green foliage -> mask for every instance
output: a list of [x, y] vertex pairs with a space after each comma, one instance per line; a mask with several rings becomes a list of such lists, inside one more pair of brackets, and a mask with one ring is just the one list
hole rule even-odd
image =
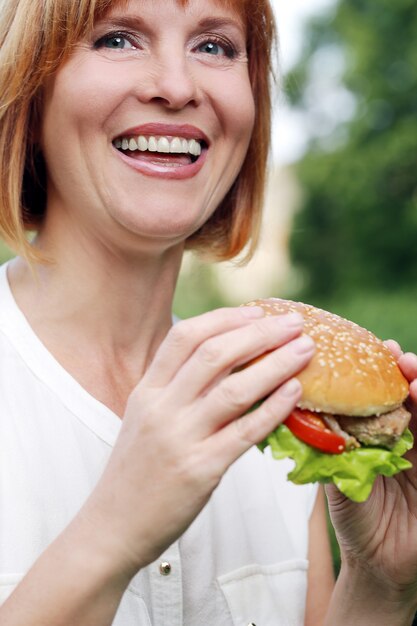
[[296, 263], [303, 268], [309, 293], [323, 295], [367, 285], [377, 288], [391, 288], [406, 287], [417, 280], [417, 258], [415, 254], [415, 244], [417, 240], [417, 180], [415, 174], [415, 160], [417, 153], [417, 120], [402, 120], [390, 135], [379, 135], [359, 148], [352, 143], [337, 152], [318, 155], [314, 153], [308, 154], [299, 166], [299, 174], [305, 189], [305, 205], [296, 218], [291, 243], [291, 252]]
[[7, 247], [5, 243], [0, 240], [0, 265], [6, 262], [6, 261], [10, 259], [14, 256], [14, 252], [13, 252]]
[[[416, 172], [417, 134], [417, 3], [413, 0], [339, 0], [334, 10], [313, 21], [308, 29], [302, 59], [286, 81], [290, 101], [309, 115], [309, 125], [313, 132], [308, 152], [296, 167], [303, 190], [304, 200], [296, 217], [290, 243], [292, 259], [301, 276], [303, 286], [296, 297], [340, 314], [368, 328], [380, 337], [398, 339], [404, 350], [417, 351], [417, 180]], [[325, 105], [335, 88], [334, 78], [326, 83], [332, 55], [336, 51], [343, 62], [338, 85], [350, 93], [355, 105], [352, 117], [335, 126]], [[329, 522], [335, 570], [340, 567], [340, 555], [334, 533]]]
[[306, 109], [311, 80], [311, 62], [325, 46], [336, 45], [342, 50], [345, 64], [341, 80], [355, 97], [356, 112], [352, 120], [343, 125], [345, 140], [342, 146], [329, 151], [329, 137], [314, 137], [309, 151], [297, 168], [304, 192], [304, 203], [296, 218], [291, 243], [292, 256], [304, 279], [303, 297], [336, 298], [359, 291], [408, 290], [417, 280], [417, 257], [414, 252], [417, 236], [417, 178], [415, 174], [417, 149], [417, 38], [417, 4], [409, 0], [400, 0], [393, 3], [388, 0], [341, 0], [331, 18], [326, 17], [312, 24], [302, 61], [288, 80], [288, 86], [297, 85], [297, 91], [292, 90], [293, 104]]
[[212, 266], [200, 262], [198, 258], [190, 255], [187, 258], [182, 269], [176, 289], [173, 307], [174, 312], [179, 318], [183, 319], [203, 313], [225, 305], [225, 301], [222, 295], [213, 272]]

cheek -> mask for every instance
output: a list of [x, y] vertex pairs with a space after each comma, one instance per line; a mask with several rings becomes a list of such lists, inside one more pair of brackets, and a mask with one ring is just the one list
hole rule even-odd
[[235, 139], [236, 144], [246, 149], [248, 145], [253, 131], [255, 116], [255, 103], [249, 79], [246, 74], [243, 77], [239, 75], [235, 77], [230, 76], [228, 81], [228, 76], [220, 88], [217, 84], [218, 92], [222, 101], [223, 110], [225, 115], [225, 122], [227, 129], [227, 134]]
[[95, 63], [79, 62], [74, 58], [61, 68], [55, 76], [45, 87], [43, 133], [45, 138], [50, 140], [54, 133], [59, 132], [61, 136], [79, 134], [86, 138], [98, 124], [103, 125], [120, 100], [121, 89], [116, 77], [109, 74], [109, 68], [97, 67]]
[[247, 149], [253, 132], [255, 120], [255, 103], [250, 85], [249, 87], [243, 95], [241, 105], [238, 111], [235, 111], [236, 121], [238, 124], [238, 131], [245, 145], [245, 152]]

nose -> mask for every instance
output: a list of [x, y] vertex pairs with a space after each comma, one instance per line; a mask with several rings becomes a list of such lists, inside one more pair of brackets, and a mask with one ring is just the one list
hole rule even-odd
[[144, 102], [157, 102], [172, 110], [180, 110], [187, 106], [198, 106], [201, 100], [201, 93], [197, 78], [193, 71], [193, 62], [185, 55], [173, 50], [168, 50], [149, 60], [147, 75], [142, 77], [138, 89], [139, 99]]

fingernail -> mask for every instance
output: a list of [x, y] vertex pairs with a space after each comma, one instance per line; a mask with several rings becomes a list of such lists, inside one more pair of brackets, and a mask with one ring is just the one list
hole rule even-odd
[[301, 384], [298, 379], [294, 378], [288, 381], [281, 386], [279, 392], [282, 396], [289, 397], [296, 395], [300, 392], [301, 388]]
[[313, 352], [315, 349], [315, 343], [311, 337], [307, 335], [303, 335], [290, 343], [292, 349], [299, 354], [303, 354]]
[[259, 306], [243, 306], [240, 310], [243, 316], [247, 318], [260, 318], [265, 316], [265, 313], [263, 308]]

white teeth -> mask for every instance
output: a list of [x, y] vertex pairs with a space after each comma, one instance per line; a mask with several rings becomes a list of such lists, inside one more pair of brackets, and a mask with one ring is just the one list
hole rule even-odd
[[152, 136], [147, 138], [147, 137], [140, 135], [135, 138], [119, 138], [114, 141], [114, 146], [118, 149], [133, 151], [138, 150], [142, 152], [148, 151], [162, 153], [190, 154], [194, 156], [200, 156], [202, 151], [201, 143], [194, 139], [188, 140], [184, 138], [176, 137], [172, 139], [163, 136], [159, 137]]
[[188, 149], [190, 153], [194, 156], [199, 156], [201, 153], [201, 147], [199, 143], [193, 139], [190, 142], [189, 140], [189, 145]]
[[170, 151], [170, 144], [167, 138], [163, 137], [161, 137], [157, 142], [157, 151], [161, 153], [169, 153]]
[[157, 151], [157, 141], [155, 137], [150, 137], [148, 140], [148, 151], [155, 152]]
[[171, 141], [170, 148], [170, 152], [173, 153], [181, 153], [182, 151], [182, 144], [181, 140], [177, 137]]
[[148, 147], [148, 142], [146, 138], [142, 136], [140, 136], [137, 138], [138, 148], [140, 151], [147, 151]]

